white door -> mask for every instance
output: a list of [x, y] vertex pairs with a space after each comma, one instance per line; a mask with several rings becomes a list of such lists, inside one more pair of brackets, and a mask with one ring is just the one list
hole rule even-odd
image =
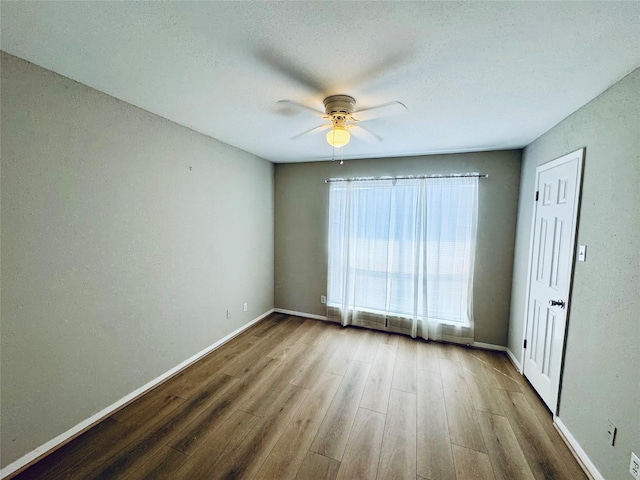
[[584, 148], [536, 168], [536, 200], [534, 206], [527, 309], [523, 370], [525, 375], [552, 412], [556, 412], [565, 339], [565, 329], [575, 246], [575, 237]]

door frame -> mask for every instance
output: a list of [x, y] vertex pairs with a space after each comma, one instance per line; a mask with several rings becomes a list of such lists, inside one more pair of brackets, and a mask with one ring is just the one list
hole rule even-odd
[[[558, 383], [558, 393], [552, 411], [554, 418], [557, 416], [562, 385], [562, 380], [564, 368], [564, 360], [568, 327], [570, 319], [572, 289], [576, 262], [576, 250], [579, 216], [582, 192], [583, 174], [583, 169], [586, 147], [583, 147], [536, 167], [534, 192], [538, 192], [538, 185], [541, 172], [551, 169], [578, 157], [578, 167], [576, 187], [577, 191], [573, 214], [573, 221], [572, 238], [570, 249], [571, 264], [569, 270], [569, 278], [567, 288], [565, 329], [563, 337], [560, 372]], [[521, 342], [523, 346], [520, 358], [520, 373], [524, 375], [526, 349], [524, 345], [528, 330], [530, 295], [531, 297], [531, 277], [533, 265], [534, 239], [538, 201], [534, 199], [533, 203], [530, 233], [527, 274], [523, 328]]]

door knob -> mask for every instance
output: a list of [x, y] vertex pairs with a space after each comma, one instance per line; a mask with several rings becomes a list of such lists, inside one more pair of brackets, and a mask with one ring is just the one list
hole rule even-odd
[[558, 306], [561, 308], [565, 308], [565, 302], [562, 300], [550, 300], [549, 303], [550, 306]]

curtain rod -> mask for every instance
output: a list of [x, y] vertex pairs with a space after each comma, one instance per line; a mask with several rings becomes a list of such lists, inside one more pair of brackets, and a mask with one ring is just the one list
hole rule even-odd
[[450, 178], [462, 178], [466, 177], [479, 178], [488, 178], [489, 174], [470, 173], [465, 174], [456, 174], [436, 175], [438, 174], [430, 175], [409, 176], [379, 177], [377, 178], [373, 177], [351, 178], [332, 178], [325, 180], [325, 183], [344, 182], [358, 181], [385, 180], [421, 179]]

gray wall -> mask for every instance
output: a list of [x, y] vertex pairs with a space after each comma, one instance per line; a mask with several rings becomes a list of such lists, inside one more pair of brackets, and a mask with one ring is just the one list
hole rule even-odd
[[480, 180], [479, 195], [479, 219], [474, 288], [475, 341], [506, 346], [507, 338], [513, 254], [520, 174], [521, 151], [495, 152], [346, 161], [341, 167], [338, 162], [276, 164], [275, 275], [275, 306], [279, 308], [325, 316], [324, 306], [320, 302], [320, 295], [326, 294], [327, 272], [327, 240], [328, 186], [323, 180], [333, 177], [347, 177], [444, 173], [477, 171], [489, 174], [489, 178]]
[[[572, 288], [564, 371], [561, 390], [559, 416], [606, 479], [627, 478], [631, 450], [640, 453], [640, 270], [640, 68], [629, 75], [528, 146], [524, 151], [516, 246], [509, 340], [509, 347], [520, 359], [523, 327], [532, 208], [536, 167], [586, 145], [581, 207], [578, 228], [578, 243], [587, 245], [587, 262], [576, 263]], [[616, 447], [607, 446], [606, 431], [608, 418], [619, 428]]]
[[[1, 367], [2, 466], [8, 464], [150, 381], [273, 307], [274, 168], [272, 164], [11, 56], [2, 53], [1, 289]], [[243, 314], [242, 303], [248, 301], [249, 311]], [[231, 309], [231, 320], [226, 320], [226, 310]]]

